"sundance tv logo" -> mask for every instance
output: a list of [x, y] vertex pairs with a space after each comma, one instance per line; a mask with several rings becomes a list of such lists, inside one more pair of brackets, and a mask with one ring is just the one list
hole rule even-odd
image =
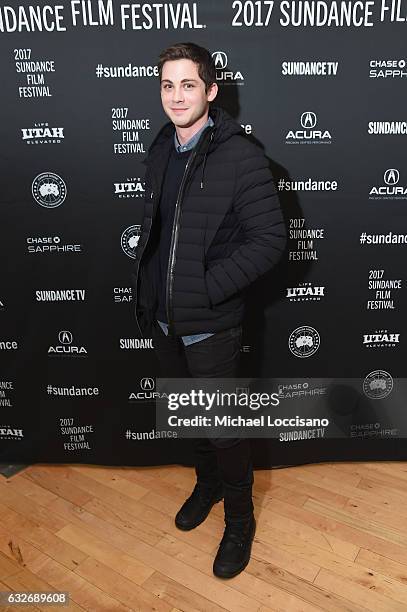
[[283, 61], [281, 65], [281, 74], [285, 76], [336, 76], [337, 74], [339, 62], [335, 61]]
[[286, 144], [331, 144], [332, 140], [331, 133], [327, 130], [315, 129], [318, 121], [316, 113], [312, 111], [304, 111], [300, 117], [300, 124], [302, 129], [292, 130], [288, 131], [285, 138]]

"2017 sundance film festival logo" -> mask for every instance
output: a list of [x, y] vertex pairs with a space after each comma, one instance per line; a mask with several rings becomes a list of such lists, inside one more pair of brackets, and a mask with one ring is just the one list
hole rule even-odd
[[315, 354], [319, 348], [320, 344], [320, 336], [317, 330], [310, 326], [300, 326], [293, 331], [290, 335], [288, 343], [291, 353], [295, 356], [301, 358], [307, 358]]
[[65, 330], [61, 330], [58, 335], [58, 345], [51, 345], [48, 350], [48, 355], [59, 355], [82, 356], [87, 356], [87, 351], [84, 346], [79, 346], [73, 343], [73, 335], [71, 331]]
[[63, 438], [63, 449], [66, 451], [91, 450], [91, 440], [92, 436], [95, 432], [94, 425], [93, 423], [87, 424], [76, 424], [74, 417], [60, 417], [59, 420], [60, 433]]
[[325, 129], [315, 129], [318, 121], [316, 113], [312, 111], [304, 111], [300, 117], [300, 121], [301, 129], [289, 130], [286, 135], [285, 140], [286, 144], [332, 144], [332, 136], [329, 130]]
[[32, 184], [32, 194], [35, 201], [44, 208], [55, 208], [61, 205], [65, 201], [67, 190], [64, 180], [57, 174], [50, 172], [44, 172], [35, 177]]
[[383, 175], [383, 184], [374, 186], [370, 190], [369, 195], [369, 199], [374, 200], [380, 200], [384, 199], [389, 200], [398, 200], [407, 199], [407, 184], [399, 185], [400, 179], [400, 173], [398, 169], [394, 168], [388, 168]]
[[62, 140], [64, 140], [64, 127], [52, 127], [46, 122], [42, 123], [34, 123], [33, 127], [21, 128], [23, 142], [29, 145], [54, 144], [60, 144]]
[[384, 269], [375, 269], [373, 270], [369, 270], [368, 279], [368, 289], [370, 293], [370, 299], [367, 300], [366, 307], [367, 310], [396, 310], [396, 305], [393, 293], [399, 291], [403, 288], [403, 279], [390, 279], [385, 277], [386, 273]]
[[216, 70], [216, 80], [221, 82], [224, 85], [230, 84], [237, 85], [244, 85], [244, 78], [240, 70], [232, 70], [228, 65], [228, 58], [227, 54], [223, 51], [216, 51], [212, 53], [212, 56]]
[[[48, 76], [55, 72], [55, 60], [42, 57], [36, 58], [31, 48], [13, 48], [16, 73], [22, 75], [25, 79], [22, 85], [18, 86], [18, 95], [20, 99], [29, 98], [37, 98], [52, 97], [52, 91], [47, 81]], [[18, 25], [18, 31], [22, 31], [23, 23], [18, 23], [17, 15], [13, 13], [12, 7], [8, 6], [3, 9], [5, 13], [3, 18], [0, 6], [0, 31], [4, 31], [4, 25], [8, 31], [15, 31]], [[19, 20], [24, 14], [24, 7], [20, 6], [18, 12]], [[29, 24], [30, 20], [26, 19], [25, 23]], [[34, 7], [30, 7], [34, 13]], [[52, 8], [47, 6], [43, 9]], [[40, 17], [39, 22], [42, 22]]]
[[317, 240], [321, 240], [325, 238], [325, 233], [324, 228], [305, 228], [305, 218], [289, 218], [289, 246], [288, 261], [307, 261], [312, 260], [317, 261], [318, 259]]
[[363, 382], [363, 390], [366, 396], [371, 399], [384, 399], [390, 394], [393, 388], [393, 378], [387, 371], [381, 370], [376, 370], [369, 373], [365, 378]]
[[0, 407], [7, 408], [13, 408], [12, 399], [11, 395], [14, 391], [13, 381], [8, 381], [0, 380]]
[[121, 199], [125, 199], [142, 198], [145, 193], [145, 182], [139, 177], [135, 177], [133, 178], [127, 178], [125, 181], [121, 182], [114, 183], [114, 194], [117, 198]]
[[132, 225], [124, 230], [121, 236], [121, 246], [124, 253], [129, 257], [133, 259], [137, 258], [136, 257], [136, 252], [139, 240], [141, 233], [141, 225]]
[[117, 107], [111, 109], [112, 127], [115, 137], [119, 136], [122, 141], [113, 143], [113, 154], [131, 154], [146, 153], [146, 149], [142, 140], [144, 133], [148, 133], [150, 129], [150, 118], [131, 118], [129, 115], [129, 107]]

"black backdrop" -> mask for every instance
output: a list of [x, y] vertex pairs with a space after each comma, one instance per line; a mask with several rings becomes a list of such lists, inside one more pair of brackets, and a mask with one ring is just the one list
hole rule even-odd
[[[191, 461], [190, 440], [162, 439], [155, 428], [153, 390], [157, 369], [152, 344], [140, 342], [134, 318], [130, 282], [135, 242], [143, 216], [143, 159], [154, 136], [167, 119], [161, 108], [156, 65], [158, 53], [171, 43], [191, 40], [214, 52], [220, 89], [217, 100], [265, 149], [279, 190], [290, 239], [280, 266], [255, 284], [250, 290], [242, 349], [242, 376], [285, 378], [284, 396], [302, 413], [301, 389], [320, 389], [338, 379], [351, 378], [356, 385], [325, 405], [325, 417], [341, 419], [342, 436], [329, 439], [323, 432], [311, 439], [284, 441], [274, 438], [253, 444], [256, 467], [341, 459], [405, 459], [403, 382], [405, 358], [405, 253], [407, 236], [406, 99], [406, 10], [384, 2], [342, 3], [355, 8], [365, 5], [370, 11], [364, 24], [306, 24], [300, 11], [308, 5], [332, 11], [341, 3], [212, 1], [133, 5], [133, 22], [129, 5], [121, 2], [61, 2], [58, 10], [55, 3], [0, 3], [0, 58], [2, 78], [0, 250], [0, 462], [50, 462], [149, 465]], [[30, 23], [30, 9], [40, 20]]]

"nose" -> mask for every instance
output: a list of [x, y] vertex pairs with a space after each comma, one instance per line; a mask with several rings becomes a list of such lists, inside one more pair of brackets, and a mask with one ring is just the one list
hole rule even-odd
[[181, 104], [184, 100], [184, 92], [182, 86], [183, 85], [173, 86], [173, 102], [176, 103], [181, 102]]

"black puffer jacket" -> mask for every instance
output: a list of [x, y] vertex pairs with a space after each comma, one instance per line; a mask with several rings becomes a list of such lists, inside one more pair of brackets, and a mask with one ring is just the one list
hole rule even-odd
[[[191, 155], [180, 188], [175, 212], [167, 279], [167, 310], [170, 334], [181, 335], [220, 331], [241, 323], [244, 309], [244, 293], [251, 283], [273, 267], [279, 259], [286, 243], [286, 232], [276, 190], [267, 159], [260, 147], [248, 140], [239, 124], [223, 109], [213, 106], [209, 111], [215, 125], [205, 129]], [[157, 225], [154, 221], [159, 203], [162, 183], [171, 149], [174, 145], [174, 125], [170, 122], [163, 127], [152, 144], [145, 162], [147, 169], [145, 178], [146, 186], [144, 217], [136, 254], [134, 276], [136, 320], [143, 336], [151, 336], [151, 323], [154, 317], [157, 295], [152, 268], [152, 256], [158, 245]]]

